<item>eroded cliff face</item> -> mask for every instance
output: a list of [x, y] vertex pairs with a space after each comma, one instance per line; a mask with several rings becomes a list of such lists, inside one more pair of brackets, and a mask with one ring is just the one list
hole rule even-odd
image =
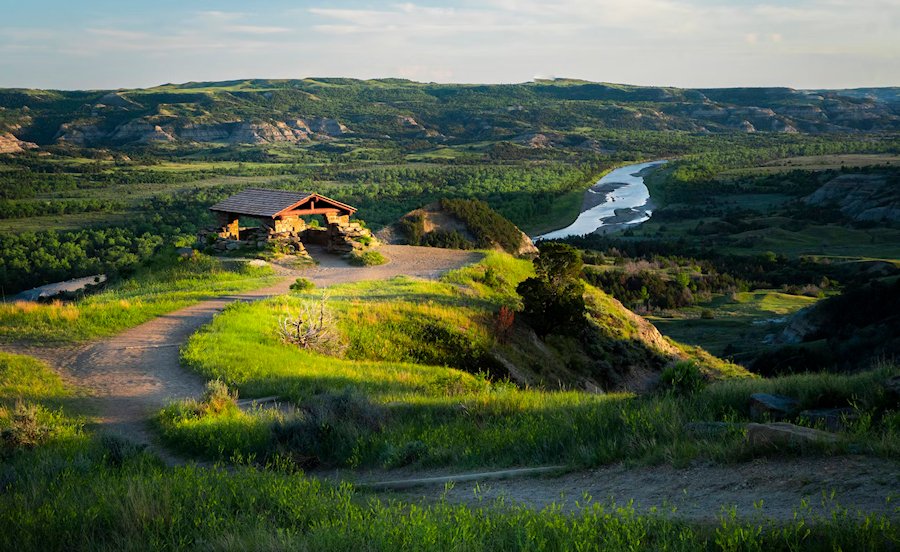
[[255, 122], [245, 121], [230, 121], [210, 123], [190, 123], [186, 124], [156, 123], [150, 118], [139, 118], [124, 123], [109, 131], [102, 129], [96, 121], [86, 121], [61, 124], [55, 141], [83, 146], [91, 146], [108, 143], [121, 144], [145, 144], [157, 142], [210, 142], [234, 144], [259, 144], [283, 142], [303, 142], [315, 139], [326, 139], [345, 135], [351, 133], [347, 126], [335, 119], [326, 118], [294, 119], [286, 121]]
[[12, 132], [0, 130], [0, 154], [11, 153], [20, 153], [30, 149], [37, 148], [36, 144], [18, 139]]
[[146, 120], [132, 120], [120, 126], [111, 134], [110, 139], [115, 142], [144, 144], [154, 142], [169, 142], [177, 140], [172, 134], [164, 130], [160, 125], [156, 125]]
[[837, 207], [842, 214], [856, 221], [900, 223], [900, 191], [895, 180], [886, 175], [874, 174], [845, 174], [832, 179], [816, 191], [803, 199], [805, 204], [818, 207], [829, 206]]
[[72, 122], [62, 124], [55, 138], [55, 142], [68, 143], [80, 146], [88, 146], [100, 143], [106, 138], [107, 133], [100, 129], [96, 122], [93, 121], [89, 122]]

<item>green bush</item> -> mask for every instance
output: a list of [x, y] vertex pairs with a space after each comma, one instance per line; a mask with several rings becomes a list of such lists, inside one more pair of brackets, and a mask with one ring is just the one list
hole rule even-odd
[[325, 393], [318, 396], [302, 407], [303, 411], [300, 416], [275, 423], [272, 429], [276, 452], [280, 455], [288, 456], [298, 465], [305, 468], [337, 465], [354, 455], [354, 450], [371, 435], [381, 431], [385, 423], [386, 413], [384, 407], [375, 404], [363, 395], [347, 390], [341, 393]]
[[28, 449], [33, 448], [45, 440], [51, 430], [39, 421], [39, 407], [34, 404], [19, 402], [16, 406], [9, 427], [0, 430], [0, 452], [9, 453], [18, 449]]
[[298, 277], [295, 282], [290, 285], [290, 289], [293, 291], [301, 292], [310, 290], [315, 288], [315, 284], [307, 278]]
[[557, 243], [549, 243], [542, 246], [540, 255], [533, 261], [535, 268], [536, 276], [526, 279], [518, 285], [517, 291], [522, 298], [523, 306], [523, 317], [539, 335], [572, 331], [579, 332], [584, 328], [586, 309], [584, 298], [584, 285], [580, 278], [583, 263], [579, 251], [569, 245]]
[[688, 361], [683, 361], [666, 368], [662, 373], [660, 377], [660, 386], [663, 390], [672, 391], [678, 394], [685, 395], [691, 395], [703, 389], [707, 383], [706, 378], [700, 369], [695, 363]]
[[221, 413], [236, 405], [237, 395], [235, 391], [230, 390], [226, 383], [218, 379], [208, 382], [201, 402], [205, 406], [205, 410], [210, 413]]
[[355, 266], [375, 266], [384, 264], [387, 262], [387, 258], [379, 252], [375, 250], [365, 250], [367, 251], [359, 252], [355, 251], [349, 255], [348, 261]]

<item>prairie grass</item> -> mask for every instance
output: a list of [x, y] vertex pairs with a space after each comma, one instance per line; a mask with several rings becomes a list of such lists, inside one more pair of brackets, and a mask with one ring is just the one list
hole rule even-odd
[[0, 341], [29, 341], [39, 345], [47, 343], [81, 341], [114, 334], [127, 328], [138, 325], [160, 315], [198, 302], [209, 297], [253, 289], [275, 281], [271, 268], [243, 266], [234, 270], [226, 268], [218, 260], [202, 257], [180, 261], [172, 260], [160, 267], [146, 269], [132, 277], [112, 285], [102, 292], [68, 303], [56, 301], [51, 303], [17, 302], [0, 304]]
[[[724, 509], [710, 524], [689, 523], [668, 517], [664, 509], [641, 514], [629, 505], [596, 502], [586, 496], [564, 509], [556, 504], [539, 511], [499, 501], [481, 501], [472, 506], [453, 505], [443, 501], [430, 505], [377, 499], [346, 484], [336, 486], [304, 476], [291, 464], [278, 459], [264, 468], [255, 467], [253, 450], [262, 450], [253, 428], [278, 423], [278, 417], [263, 411], [244, 413], [236, 409], [229, 393], [216, 384], [203, 402], [181, 405], [195, 441], [190, 444], [250, 451], [229, 468], [189, 466], [166, 469], [153, 455], [113, 438], [92, 436], [60, 410], [47, 410], [39, 422], [53, 431], [32, 449], [18, 448], [0, 456], [0, 549], [21, 551], [140, 550], [436, 550], [710, 550], [879, 550], [899, 543], [898, 527], [884, 516], [852, 512], [830, 502], [824, 516], [800, 504], [793, 519], [783, 522], [759, 520], [750, 513]], [[4, 406], [23, 399], [45, 404], [71, 397], [73, 392], [44, 364], [28, 357], [4, 354], [0, 356], [0, 397]], [[526, 411], [553, 410], [541, 394], [494, 388], [499, 401], [486, 394], [469, 396], [468, 406], [477, 407], [477, 397], [496, 414], [512, 419]], [[671, 412], [650, 409], [621, 418], [631, 430], [641, 430], [644, 446], [653, 438], [646, 432]], [[592, 397], [581, 393], [552, 393], [566, 407], [597, 401], [615, 412], [632, 399]], [[433, 428], [436, 434], [465, 440], [465, 428]], [[513, 435], [496, 446], [513, 447], [528, 432]], [[854, 383], [857, 392], [870, 387], [875, 375]], [[793, 390], [812, 384], [796, 378], [784, 384]], [[423, 397], [406, 408], [441, 401]], [[521, 442], [513, 452], [529, 452], [531, 445]], [[497, 435], [505, 434], [505, 427], [491, 429]], [[467, 419], [470, 431], [476, 420]]]
[[500, 501], [484, 501], [470, 507], [441, 502], [431, 505], [381, 500], [359, 492], [349, 485], [333, 486], [274, 465], [266, 469], [238, 466], [229, 470], [191, 466], [163, 469], [150, 455], [130, 449], [115, 453], [115, 442], [96, 440], [76, 448], [47, 447], [18, 455], [3, 464], [3, 491], [0, 495], [0, 549], [21, 551], [140, 550], [399, 550], [433, 551], [462, 550], [591, 550], [608, 551], [637, 550], [697, 551], [746, 550], [881, 550], [898, 544], [898, 528], [887, 517], [851, 512], [832, 502], [826, 515], [813, 513], [801, 503], [794, 518], [783, 523], [754, 519], [726, 509], [710, 524], [687, 523], [666, 516], [664, 512], [639, 513], [629, 505], [596, 502], [585, 496], [574, 508], [564, 510], [556, 505], [538, 511]]
[[[866, 431], [849, 430], [838, 446], [808, 448], [807, 453], [839, 453], [863, 441], [870, 452], [887, 456], [899, 450], [900, 428], [886, 422], [894, 418], [880, 382], [898, 370], [893, 364], [858, 375], [795, 376], [770, 380], [748, 378], [720, 380], [693, 394], [666, 393], [646, 396], [529, 389], [492, 377], [490, 314], [498, 305], [513, 303], [515, 279], [527, 274], [528, 264], [500, 255], [488, 255], [486, 264], [468, 267], [449, 274], [442, 283], [401, 277], [388, 281], [354, 283], [328, 288], [328, 302], [350, 344], [343, 358], [325, 356], [282, 344], [275, 330], [278, 319], [308, 301], [319, 301], [324, 292], [315, 290], [251, 304], [234, 304], [189, 340], [181, 355], [185, 364], [207, 378], [222, 380], [246, 398], [278, 395], [297, 406], [300, 423], [318, 401], [335, 400], [348, 393], [362, 397], [384, 413], [385, 422], [376, 428], [345, 428], [340, 417], [318, 421], [336, 430], [330, 437], [341, 453], [317, 455], [320, 464], [350, 467], [447, 466], [468, 467], [528, 465], [558, 463], [588, 467], [618, 461], [683, 464], [700, 457], [722, 462], [737, 461], [765, 453], [746, 446], [741, 429], [708, 439], [692, 435], [684, 425], [702, 421], [746, 422], [749, 395], [757, 391], [783, 393], [798, 397], [804, 407], [855, 405], [875, 421]], [[268, 411], [185, 417], [180, 404], [165, 409], [156, 420], [166, 442], [184, 451], [213, 459], [253, 456], [260, 461], [286, 452], [274, 435], [279, 424], [293, 423], [289, 416]], [[615, 325], [624, 340], [638, 331], [635, 322], [598, 292], [591, 308], [606, 312], [605, 324]], [[505, 263], [509, 280], [485, 277], [486, 272]], [[695, 358], [703, 357], [703, 351], [691, 351]], [[732, 375], [746, 377], [746, 372], [735, 370]]]

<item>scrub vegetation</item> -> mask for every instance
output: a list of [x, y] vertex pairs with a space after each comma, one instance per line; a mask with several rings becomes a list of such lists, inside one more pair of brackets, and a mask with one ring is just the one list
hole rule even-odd
[[[900, 149], [896, 101], [890, 93], [775, 89], [694, 90], [627, 86], [560, 79], [510, 85], [439, 85], [392, 79], [334, 79], [201, 82], [117, 91], [0, 90], [0, 140], [15, 153], [0, 155], [0, 296], [74, 277], [107, 274], [107, 284], [51, 302], [0, 302], [0, 344], [51, 359], [204, 299], [267, 286], [278, 279], [272, 269], [182, 252], [213, 219], [207, 207], [246, 186], [314, 191], [355, 206], [374, 231], [396, 223], [412, 244], [486, 250], [481, 260], [431, 281], [406, 276], [326, 286], [329, 263], [302, 271], [286, 293], [252, 303], [234, 302], [180, 346], [183, 375], [174, 363], [160, 374], [191, 376], [197, 396], [170, 403], [149, 416], [143, 447], [105, 431], [113, 426], [65, 362], [52, 366], [34, 357], [0, 351], [0, 550], [710, 550], [895, 550], [900, 544], [893, 494], [884, 495], [883, 514], [846, 509], [824, 488], [817, 503], [798, 501], [794, 515], [777, 520], [715, 502], [702, 521], [689, 521], [671, 504], [639, 505], [586, 495], [538, 509], [477, 494], [467, 505], [454, 502], [450, 486], [421, 501], [352, 483], [367, 473], [388, 479], [501, 468], [555, 466], [578, 477], [592, 469], [673, 469], [689, 475], [707, 467], [836, 460], [888, 465], [900, 456], [899, 366], [900, 229], [894, 217]], [[584, 190], [613, 167], [654, 159], [670, 160], [645, 178], [655, 204], [651, 220], [620, 232], [542, 243], [534, 260], [516, 259], [523, 231], [536, 235], [568, 225], [586, 204]], [[425, 232], [426, 219], [401, 216], [435, 203], [460, 222], [454, 231]], [[754, 431], [782, 421], [817, 437], [773, 444], [753, 439]], [[838, 474], [847, 481], [888, 489], [894, 472]], [[759, 410], [759, 393], [792, 405], [789, 413]], [[349, 260], [365, 267], [391, 261], [374, 249]], [[79, 355], [79, 369], [89, 369], [90, 355]], [[807, 492], [802, 467], [795, 482]]]

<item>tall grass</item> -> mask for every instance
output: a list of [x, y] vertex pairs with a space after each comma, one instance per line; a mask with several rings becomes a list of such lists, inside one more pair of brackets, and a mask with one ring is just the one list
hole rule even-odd
[[116, 454], [110, 442], [97, 440], [88, 445], [66, 449], [51, 447], [20, 455], [3, 464], [3, 491], [0, 495], [0, 549], [17, 551], [142, 550], [402, 550], [430, 551], [465, 550], [596, 550], [605, 551], [642, 550], [693, 551], [770, 550], [774, 551], [883, 550], [898, 545], [898, 528], [885, 516], [858, 514], [831, 503], [829, 515], [819, 515], [799, 504], [794, 519], [778, 523], [737, 516], [735, 511], [723, 511], [714, 523], [701, 525], [679, 521], [660, 514], [640, 514], [631, 507], [595, 502], [587, 498], [565, 510], [555, 505], [538, 511], [511, 504], [484, 501], [471, 507], [452, 505], [443, 501], [429, 506], [370, 498], [347, 485], [337, 487], [271, 466], [269, 471], [240, 466], [230, 470], [195, 467], [164, 469], [146, 454], [132, 450]]
[[185, 260], [167, 259], [164, 264], [153, 269], [148, 268], [133, 277], [120, 282], [99, 293], [71, 303], [55, 302], [50, 303], [20, 302], [0, 304], [0, 341], [31, 341], [37, 344], [78, 341], [115, 334], [124, 329], [138, 325], [162, 314], [193, 304], [209, 297], [253, 289], [275, 281], [271, 268], [243, 266], [230, 270], [216, 260], [202, 256]]

